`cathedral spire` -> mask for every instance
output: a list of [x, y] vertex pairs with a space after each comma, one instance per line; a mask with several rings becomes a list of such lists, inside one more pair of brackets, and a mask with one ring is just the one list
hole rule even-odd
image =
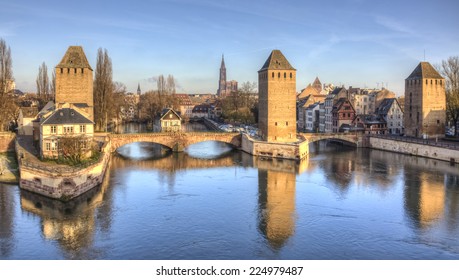
[[221, 69], [225, 69], [226, 68], [225, 65], [224, 58], [224, 54], [222, 54]]
[[141, 94], [140, 83], [138, 83], [137, 94], [140, 95]]

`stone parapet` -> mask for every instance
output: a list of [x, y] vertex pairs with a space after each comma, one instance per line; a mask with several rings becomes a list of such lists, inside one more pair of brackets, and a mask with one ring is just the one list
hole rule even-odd
[[303, 137], [300, 141], [293, 143], [285, 143], [269, 142], [257, 140], [252, 138], [245, 134], [242, 137], [242, 149], [243, 151], [252, 155], [270, 158], [276, 158], [296, 160], [300, 160], [308, 156], [309, 150], [309, 141]]

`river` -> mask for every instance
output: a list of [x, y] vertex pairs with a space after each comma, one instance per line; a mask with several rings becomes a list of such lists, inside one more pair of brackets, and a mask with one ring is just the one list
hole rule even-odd
[[218, 142], [205, 142], [190, 146], [184, 153], [174, 154], [159, 146], [146, 143], [135, 143], [121, 147], [113, 157], [106, 178], [101, 186], [69, 203], [58, 202], [21, 190], [15, 185], [0, 185], [0, 259], [328, 259], [459, 259], [459, 168], [444, 162], [367, 149], [357, 149], [326, 142], [312, 143], [309, 159], [298, 164], [288, 160], [261, 160]]

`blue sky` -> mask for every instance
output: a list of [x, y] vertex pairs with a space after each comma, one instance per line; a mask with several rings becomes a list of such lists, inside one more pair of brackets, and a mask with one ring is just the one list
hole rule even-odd
[[303, 1], [277, 0], [256, 1], [183, 0], [161, 1], [94, 1], [83, 0], [73, 1], [44, 1], [0, 0], [0, 35], [12, 49], [13, 69], [18, 89], [26, 91], [36, 91], [35, 81], [39, 65], [44, 61], [50, 70], [58, 64], [69, 45], [82, 45], [91, 65], [95, 68], [97, 48], [107, 48], [113, 63], [114, 80], [126, 84], [129, 91], [135, 91], [139, 82], [143, 91], [157, 88], [151, 80], [153, 76], [173, 74], [181, 87], [177, 91], [191, 93], [216, 93], [221, 56], [224, 52], [228, 79], [257, 82], [257, 74], [272, 49], [280, 49], [297, 71], [297, 89], [305, 88], [318, 75], [323, 83], [359, 87], [374, 87], [383, 84], [400, 95], [404, 90], [404, 80], [424, 57], [425, 50], [426, 60], [434, 64], [450, 56], [459, 55], [459, 0], [414, 1], [392, 0], [381, 1], [359, 0], [333, 1], [329, 0]]

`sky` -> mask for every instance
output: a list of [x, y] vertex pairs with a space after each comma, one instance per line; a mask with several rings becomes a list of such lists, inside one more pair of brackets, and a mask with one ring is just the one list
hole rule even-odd
[[95, 69], [98, 48], [106, 49], [112, 60], [114, 81], [124, 83], [129, 91], [135, 92], [139, 83], [143, 92], [156, 89], [155, 76], [172, 74], [177, 81], [177, 92], [190, 93], [217, 93], [221, 55], [224, 54], [228, 80], [258, 82], [257, 73], [273, 49], [280, 49], [293, 67], [297, 69], [297, 90], [304, 88], [318, 76], [322, 83], [358, 87], [379, 88], [383, 85], [398, 95], [404, 95], [404, 81], [420, 61], [428, 61], [434, 65], [451, 56], [459, 56], [459, 0], [410, 1], [398, 0], [373, 1], [367, 0], [317, 0], [313, 1], [273, 0], [260, 1], [256, 0], [179, 0], [157, 1], [118, 0], [104, 1], [86, 0], [70, 1], [0, 0], [0, 35], [11, 48], [16, 88], [28, 92], [35, 92], [38, 69], [43, 61], [50, 71], [58, 64], [70, 45], [82, 45], [90, 64]]

